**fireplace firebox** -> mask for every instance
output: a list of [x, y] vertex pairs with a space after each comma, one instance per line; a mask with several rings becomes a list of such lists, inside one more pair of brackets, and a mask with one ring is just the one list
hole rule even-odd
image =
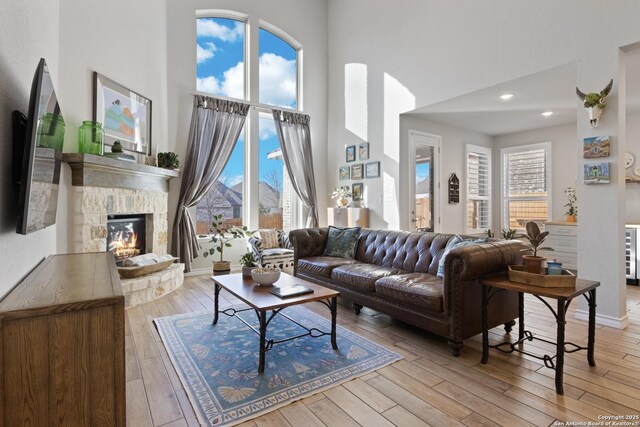
[[108, 215], [107, 222], [107, 250], [113, 252], [117, 264], [121, 264], [124, 259], [143, 254], [146, 252], [146, 214], [137, 214], [135, 215]]

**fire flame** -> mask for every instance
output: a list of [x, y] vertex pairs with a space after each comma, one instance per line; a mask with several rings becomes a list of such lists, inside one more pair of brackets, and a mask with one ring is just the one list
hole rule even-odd
[[125, 239], [121, 233], [118, 233], [116, 238], [115, 235], [112, 244], [113, 252], [116, 258], [116, 260], [120, 260], [128, 258], [139, 255], [140, 251], [140, 248], [136, 247], [137, 239], [136, 233], [133, 234], [130, 240]]

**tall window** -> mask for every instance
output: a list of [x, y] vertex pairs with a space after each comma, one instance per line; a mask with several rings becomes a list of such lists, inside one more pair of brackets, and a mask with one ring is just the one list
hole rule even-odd
[[246, 99], [245, 92], [245, 84], [246, 76], [244, 63], [246, 23], [233, 19], [212, 17], [214, 18], [197, 18], [197, 50], [196, 55], [197, 68], [196, 87], [198, 91], [218, 95], [241, 99]]
[[501, 149], [503, 196], [503, 226], [515, 229], [524, 229], [525, 224], [529, 221], [548, 221], [551, 208], [551, 142], [536, 144]]
[[491, 227], [491, 149], [489, 148], [467, 144], [466, 149], [466, 166], [467, 172], [466, 176], [467, 184], [467, 232], [471, 233], [480, 232], [484, 232]]
[[[222, 214], [227, 224], [254, 226], [289, 230], [296, 227], [297, 196], [291, 185], [283, 159], [271, 112], [262, 106], [269, 105], [291, 109], [300, 109], [298, 95], [299, 51], [284, 33], [279, 37], [279, 31], [266, 23], [259, 23], [266, 28], [256, 28], [258, 35], [258, 63], [250, 67], [246, 65], [245, 54], [249, 37], [245, 18], [231, 19], [227, 17], [200, 17], [196, 19], [197, 26], [196, 89], [200, 92], [245, 100], [254, 105], [245, 122], [247, 137], [241, 135], [221, 176], [196, 207], [197, 223], [197, 233], [205, 234], [213, 214]], [[256, 173], [252, 168], [251, 180], [246, 178], [245, 165], [253, 164], [257, 157], [258, 161]], [[248, 206], [252, 224], [243, 215]], [[259, 87], [258, 91], [248, 92], [247, 87]], [[251, 195], [256, 195], [258, 200], [251, 200]]]

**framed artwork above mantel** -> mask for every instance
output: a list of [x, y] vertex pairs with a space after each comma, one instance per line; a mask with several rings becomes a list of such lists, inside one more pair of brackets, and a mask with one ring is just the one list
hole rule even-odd
[[[152, 126], [152, 102], [147, 98], [94, 71], [93, 76], [94, 95], [93, 110], [93, 120], [102, 124], [104, 131], [104, 138], [105, 146], [112, 146], [115, 141], [119, 141], [125, 150], [147, 156], [151, 156]], [[105, 148], [105, 152], [110, 151]]]

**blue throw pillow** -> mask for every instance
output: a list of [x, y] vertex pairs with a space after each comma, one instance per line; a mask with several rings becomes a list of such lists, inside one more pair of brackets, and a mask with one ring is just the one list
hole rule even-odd
[[337, 257], [354, 259], [360, 233], [361, 227], [345, 228], [341, 228], [329, 226], [329, 228], [326, 247], [323, 255]]
[[487, 238], [474, 239], [470, 240], [464, 240], [461, 236], [457, 235], [450, 239], [446, 246], [443, 254], [438, 264], [437, 277], [444, 278], [444, 267], [446, 258], [449, 252], [454, 249], [460, 247], [474, 244], [483, 243], [487, 242]]

